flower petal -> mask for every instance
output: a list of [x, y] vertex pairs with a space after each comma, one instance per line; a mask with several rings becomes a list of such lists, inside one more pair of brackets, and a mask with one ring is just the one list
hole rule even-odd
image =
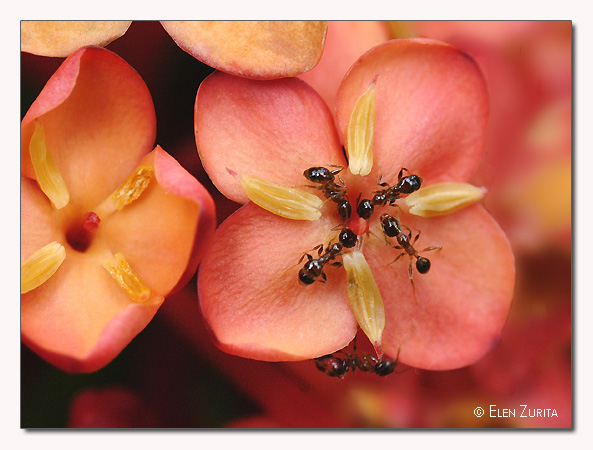
[[385, 22], [377, 21], [329, 21], [323, 54], [320, 61], [313, 69], [297, 76], [312, 86], [323, 98], [333, 111], [335, 104], [337, 91], [340, 83], [350, 67], [363, 53], [374, 46], [386, 41], [390, 38], [389, 28]]
[[[379, 239], [368, 238], [364, 250], [384, 299], [386, 322], [383, 338], [383, 346], [386, 354], [395, 357], [401, 349], [400, 361], [414, 367], [432, 370], [454, 369], [472, 363], [484, 355], [497, 341], [508, 315], [514, 288], [514, 259], [505, 235], [488, 213], [479, 205], [474, 205], [450, 215], [425, 219], [407, 215], [401, 217], [401, 222], [416, 231], [421, 228], [420, 237], [414, 245], [421, 255], [431, 259], [432, 266], [428, 273], [420, 274], [413, 268], [414, 291], [408, 275], [410, 259], [405, 255], [394, 264], [389, 265], [401, 251], [387, 247]], [[427, 246], [443, 246], [441, 251], [421, 252]]]
[[34, 180], [26, 177], [21, 177], [21, 245], [20, 249], [21, 257], [21, 264], [35, 252], [51, 242], [55, 241], [59, 242], [63, 242], [63, 233], [59, 224], [55, 219], [54, 211], [48, 199]]
[[148, 186], [140, 198], [121, 210], [114, 213], [101, 223], [98, 233], [97, 239], [107, 242], [112, 252], [121, 252], [138, 275], [153, 290], [166, 297], [176, 286], [181, 287], [194, 274], [205, 245], [213, 235], [215, 224], [215, 213], [213, 200], [204, 187], [169, 155], [158, 146], [155, 150], [145, 157], [139, 165], [154, 164], [156, 181]]
[[103, 47], [124, 34], [130, 25], [131, 21], [21, 21], [21, 51], [43, 56], [66, 57], [82, 47], [90, 45]]
[[271, 79], [298, 75], [314, 67], [321, 57], [327, 27], [327, 23], [322, 21], [163, 21], [162, 24], [165, 29], [182, 49], [206, 64], [222, 71], [239, 76], [255, 79]]
[[198, 292], [202, 311], [218, 346], [226, 352], [249, 358], [272, 361], [309, 359], [333, 352], [347, 345], [356, 333], [357, 325], [348, 302], [344, 268], [326, 267], [327, 283], [316, 282], [306, 287], [298, 283], [298, 273], [304, 262], [299, 260], [305, 252], [317, 255], [312, 249], [319, 244], [326, 244], [338, 234], [325, 217], [313, 222], [292, 221], [276, 216], [249, 202], [231, 216], [217, 229], [213, 242], [200, 266], [198, 274]]
[[21, 296], [21, 333], [23, 342], [42, 357], [62, 370], [70, 372], [90, 372], [100, 369], [118, 355], [121, 351], [150, 321], [163, 301], [163, 297], [155, 297], [150, 304], [135, 304], [120, 287], [111, 278], [107, 271], [93, 259], [67, 248], [67, 256], [59, 270], [45, 283], [36, 289]]
[[469, 56], [450, 46], [436, 41], [422, 39], [391, 40], [368, 51], [354, 64], [344, 79], [338, 91], [336, 121], [341, 134], [345, 136], [352, 110], [356, 101], [377, 75], [377, 88], [374, 143], [373, 148], [377, 170], [387, 179], [396, 179], [400, 169], [404, 166], [430, 183], [449, 180], [466, 181], [474, 170], [483, 149], [488, 107], [486, 85], [478, 66]]
[[70, 193], [70, 203], [88, 208], [94, 207], [110, 194], [134, 170], [140, 158], [153, 149], [156, 132], [156, 119], [151, 97], [143, 80], [123, 59], [108, 50], [97, 48], [83, 48], [67, 58], [48, 82], [25, 116], [21, 124], [21, 174], [35, 179], [29, 153], [29, 144], [35, 128], [35, 119], [39, 120], [44, 127], [48, 149], [54, 159]]
[[237, 176], [248, 175], [257, 176], [268, 181], [290, 187], [301, 187], [309, 183], [303, 176], [303, 171], [312, 166], [333, 164], [346, 165], [330, 111], [317, 93], [305, 83], [295, 78], [270, 81], [254, 81], [236, 77], [216, 71], [201, 83], [195, 103], [195, 124], [196, 142], [203, 165], [216, 187], [227, 197], [237, 202], [246, 203], [248, 199]]

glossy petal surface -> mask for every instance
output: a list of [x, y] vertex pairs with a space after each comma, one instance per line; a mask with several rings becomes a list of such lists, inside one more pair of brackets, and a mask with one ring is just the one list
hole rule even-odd
[[231, 215], [216, 231], [213, 243], [200, 266], [198, 287], [201, 309], [212, 330], [217, 345], [226, 352], [245, 357], [270, 361], [307, 359], [330, 353], [343, 347], [354, 337], [357, 327], [347, 299], [344, 268], [326, 267], [327, 283], [316, 282], [307, 286], [298, 284], [298, 273], [306, 260], [299, 261], [305, 251], [317, 258], [314, 247], [336, 237], [338, 233], [330, 230], [332, 225], [322, 218], [315, 222], [292, 221], [276, 216], [250, 203]]
[[393, 40], [375, 47], [360, 57], [347, 74], [338, 91], [336, 119], [341, 136], [345, 135], [352, 110], [356, 101], [378, 74], [375, 128], [373, 148], [377, 170], [387, 179], [396, 179], [400, 168], [405, 167], [415, 173], [420, 172], [423, 179], [430, 183], [449, 180], [464, 181], [474, 171], [483, 148], [488, 107], [486, 85], [478, 67], [469, 56], [450, 46], [432, 40]]
[[323, 101], [313, 89], [300, 80], [294, 78], [270, 81], [254, 81], [216, 72], [203, 81], [199, 89], [195, 106], [195, 122], [196, 142], [203, 165], [213, 182], [224, 195], [237, 202], [246, 203], [247, 198], [237, 176], [246, 175], [257, 176], [271, 182], [291, 187], [301, 187], [310, 182], [303, 176], [303, 171], [314, 165], [345, 164], [332, 116]]
[[[431, 270], [425, 274], [419, 274], [413, 264], [413, 276], [416, 298], [408, 275], [410, 258], [404, 255], [396, 262], [391, 264], [401, 251], [387, 247], [382, 241], [372, 238], [368, 240], [365, 252], [384, 298], [386, 321], [383, 344], [386, 353], [393, 357], [401, 350], [400, 361], [414, 367], [435, 370], [452, 369], [470, 364], [481, 357], [496, 343], [507, 317], [514, 287], [514, 261], [508, 241], [499, 226], [481, 206], [475, 205], [452, 215], [425, 219], [405, 215], [401, 220], [414, 230], [413, 237], [419, 228], [422, 232], [414, 247], [431, 261]], [[421, 250], [431, 246], [442, 246], [442, 250], [422, 252]]]
[[43, 56], [66, 57], [82, 47], [92, 45], [103, 47], [124, 34], [131, 23], [130, 21], [21, 21], [21, 51]]
[[321, 57], [327, 26], [326, 22], [317, 21], [163, 21], [163, 27], [181, 48], [199, 60], [221, 71], [253, 79], [272, 79], [297, 75], [313, 68]]

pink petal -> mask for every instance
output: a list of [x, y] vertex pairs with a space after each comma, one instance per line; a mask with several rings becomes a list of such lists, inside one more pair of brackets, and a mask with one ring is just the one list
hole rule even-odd
[[[421, 229], [420, 237], [414, 245], [421, 255], [430, 259], [432, 266], [427, 274], [421, 274], [413, 267], [416, 301], [408, 274], [410, 259], [405, 255], [394, 264], [390, 264], [401, 251], [387, 246], [380, 239], [368, 238], [365, 253], [374, 273], [385, 304], [386, 318], [383, 346], [388, 355], [395, 357], [401, 349], [400, 360], [410, 366], [432, 370], [454, 369], [473, 363], [491, 349], [497, 341], [507, 318], [513, 294], [515, 273], [513, 256], [504, 233], [487, 212], [479, 205], [474, 205], [452, 215], [426, 219], [404, 215], [400, 221], [414, 230], [413, 236]], [[430, 246], [443, 246], [441, 251], [420, 251]]]
[[338, 92], [336, 120], [343, 142], [354, 103], [367, 88], [373, 79], [378, 75], [374, 143], [373, 148], [377, 169], [387, 179], [396, 179], [400, 168], [405, 167], [430, 182], [452, 180], [465, 181], [474, 170], [483, 149], [488, 107], [486, 85], [478, 66], [468, 55], [446, 44], [429, 40], [410, 39], [389, 41], [372, 49], [358, 59], [347, 74]]
[[331, 230], [332, 224], [326, 219], [308, 223], [283, 219], [249, 203], [230, 216], [216, 231], [213, 242], [200, 266], [198, 274], [198, 293], [203, 314], [218, 346], [226, 352], [249, 358], [271, 361], [308, 359], [333, 352], [345, 346], [354, 336], [357, 326], [347, 299], [345, 272], [343, 268], [326, 267], [327, 283], [317, 282], [307, 287], [298, 283], [298, 273], [304, 262], [299, 260], [307, 250], [314, 255], [311, 249], [336, 237], [339, 232]]
[[227, 197], [243, 204], [248, 200], [236, 176], [245, 174], [258, 176], [272, 182], [295, 187], [303, 186], [308, 182], [303, 176], [303, 171], [314, 165], [345, 164], [331, 114], [322, 99], [306, 83], [294, 78], [271, 81], [253, 81], [217, 72], [204, 79], [199, 88], [195, 106], [195, 129], [197, 146], [204, 168], [218, 189]]
[[388, 40], [390, 35], [387, 23], [378, 21], [329, 21], [328, 28], [323, 54], [320, 61], [313, 69], [298, 76], [313, 87], [333, 110], [339, 85], [350, 67], [361, 55], [372, 47]]
[[180, 47], [199, 60], [217, 69], [231, 74], [254, 79], [270, 79], [293, 76], [311, 69], [315, 66], [321, 57], [327, 26], [326, 22], [317, 21], [163, 21], [162, 25]]
[[29, 144], [37, 118], [43, 124], [49, 149], [68, 187], [72, 204], [81, 204], [88, 208], [96, 206], [116, 189], [134, 169], [141, 157], [153, 149], [156, 132], [156, 119], [151, 97], [145, 84], [136, 71], [117, 55], [104, 49], [90, 47], [81, 49], [68, 58], [64, 62], [48, 82], [25, 116], [21, 124], [21, 174], [35, 179], [29, 155]]

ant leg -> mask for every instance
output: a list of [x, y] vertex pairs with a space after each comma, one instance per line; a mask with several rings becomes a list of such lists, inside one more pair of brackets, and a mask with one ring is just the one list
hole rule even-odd
[[422, 250], [422, 252], [437, 250], [438, 251], [442, 250], [442, 246], [430, 246], [432, 247], [428, 247]]
[[[390, 265], [394, 263], [400, 259], [405, 253], [406, 252], [404, 252], [400, 253], [391, 263], [387, 264]], [[401, 247], [395, 247], [393, 248], [397, 248], [401, 249]], [[411, 269], [411, 264], [410, 267]]]
[[313, 259], [312, 256], [307, 253], [304, 253], [299, 260], [297, 264], [300, 264], [303, 260], [306, 256], [309, 262], [310, 261]]
[[319, 280], [319, 281], [324, 283], [327, 282], [327, 277], [325, 273], [323, 272], [321, 272], [321, 276], [323, 280]]
[[403, 176], [403, 172], [405, 171], [409, 173], [408, 169], [404, 167], [402, 167], [398, 175], [398, 182], [402, 180]]
[[408, 271], [409, 275], [409, 278], [413, 289], [413, 293], [416, 304], [418, 304], [418, 301], [416, 296], [415, 285], [413, 279], [412, 262], [412, 258], [410, 258], [410, 262]]

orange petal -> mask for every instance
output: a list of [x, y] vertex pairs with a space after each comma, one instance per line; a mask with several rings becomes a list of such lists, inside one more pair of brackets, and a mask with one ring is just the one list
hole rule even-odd
[[67, 257], [55, 274], [41, 286], [21, 296], [21, 335], [24, 343], [49, 362], [67, 372], [92, 372], [104, 366], [120, 353], [123, 348], [149, 323], [163, 301], [163, 297], [155, 297], [150, 305], [133, 303], [127, 295], [113, 280], [105, 269], [94, 260], [67, 247]]
[[21, 173], [31, 178], [35, 178], [29, 155], [29, 143], [35, 127], [35, 119], [39, 120], [44, 126], [48, 147], [70, 192], [70, 203], [91, 209], [112, 193], [134, 169], [141, 157], [153, 149], [156, 132], [156, 117], [151, 97], [145, 84], [136, 71], [117, 55], [107, 50], [98, 48], [85, 48], [68, 57], [48, 82], [25, 116], [21, 124]]
[[249, 203], [230, 216], [216, 231], [213, 242], [200, 266], [198, 274], [198, 292], [202, 311], [219, 347], [229, 353], [249, 358], [272, 361], [309, 359], [333, 352], [347, 345], [356, 333], [357, 325], [348, 302], [344, 268], [326, 267], [327, 283], [316, 282], [307, 286], [298, 283], [298, 273], [305, 261], [298, 262], [306, 251], [316, 256], [311, 249], [336, 237], [339, 232], [330, 230], [333, 225], [326, 219], [304, 223], [281, 218]]
[[153, 290], [166, 297], [176, 286], [185, 284], [194, 273], [205, 246], [213, 234], [215, 226], [215, 212], [213, 200], [204, 187], [169, 155], [158, 147], [143, 159], [140, 164], [153, 164], [155, 169], [156, 183], [151, 183], [140, 198], [107, 218], [100, 225], [97, 238], [109, 243], [112, 252], [121, 252], [139, 277]]
[[49, 200], [41, 190], [36, 182], [26, 177], [21, 177], [21, 245], [20, 249], [21, 255], [21, 263], [27, 259], [35, 252], [51, 242], [55, 241], [59, 242], [63, 242], [63, 234], [60, 223], [55, 220], [54, 211]]
[[[405, 254], [397, 262], [390, 264], [402, 251], [387, 246], [379, 239], [369, 238], [366, 242], [365, 252], [384, 300], [386, 319], [383, 341], [385, 353], [395, 358], [401, 347], [400, 360], [410, 366], [432, 370], [445, 370], [458, 368], [473, 363], [490, 350], [497, 341], [507, 318], [513, 294], [515, 273], [513, 256], [504, 233], [488, 213], [478, 204], [451, 215], [426, 219], [405, 215], [401, 217], [401, 222], [412, 228], [414, 237], [418, 230], [422, 232], [414, 247], [432, 263], [429, 273], [421, 274], [413, 267], [416, 301], [408, 273], [410, 259]], [[420, 251], [430, 246], [443, 246], [441, 251]]]
[[323, 53], [320, 61], [313, 69], [298, 76], [313, 87], [333, 110], [339, 85], [350, 67], [362, 54], [374, 46], [386, 41], [390, 38], [389, 29], [385, 22], [377, 21], [329, 21]]
[[104, 47], [114, 40], [122, 36], [127, 30], [131, 23], [130, 21], [21, 21], [21, 51], [43, 56], [60, 57], [66, 57], [82, 47], [90, 45]]
[[486, 84], [478, 67], [471, 57], [448, 45], [430, 40], [411, 39], [389, 41], [372, 49], [359, 58], [347, 74], [338, 91], [336, 119], [341, 136], [345, 135], [354, 104], [377, 75], [375, 130], [373, 149], [377, 169], [385, 179], [396, 179], [400, 168], [405, 167], [430, 183], [449, 180], [466, 181], [474, 170], [483, 149], [488, 107]]
[[202, 163], [216, 187], [227, 197], [241, 203], [247, 202], [248, 198], [240, 184], [238, 175], [253, 175], [271, 182], [291, 187], [301, 187], [310, 182], [303, 176], [304, 170], [314, 165], [345, 164], [331, 114], [322, 99], [305, 83], [295, 78], [269, 81], [255, 81], [216, 72], [202, 82], [198, 91], [195, 107], [195, 124], [196, 142]]
[[231, 74], [254, 79], [270, 79], [294, 76], [307, 71], [315, 66], [322, 55], [327, 23], [322, 21], [163, 21], [162, 25], [181, 48], [199, 60], [212, 67]]

